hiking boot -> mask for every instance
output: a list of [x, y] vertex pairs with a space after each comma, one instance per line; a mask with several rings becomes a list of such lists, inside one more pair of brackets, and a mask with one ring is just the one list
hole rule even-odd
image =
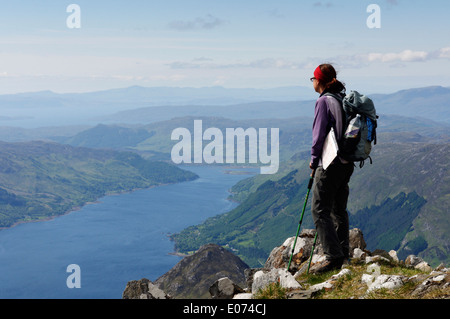
[[337, 258], [339, 259], [328, 259], [324, 261], [314, 264], [311, 268], [309, 273], [318, 274], [338, 269], [342, 268], [343, 260], [342, 258]]

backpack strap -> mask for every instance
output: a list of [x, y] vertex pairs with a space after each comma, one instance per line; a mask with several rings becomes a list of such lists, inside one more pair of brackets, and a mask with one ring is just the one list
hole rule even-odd
[[322, 95], [327, 96], [331, 96], [335, 98], [342, 103], [343, 99], [343, 97], [333, 93], [329, 92], [326, 92]]
[[333, 97], [340, 102], [341, 107], [342, 121], [342, 136], [344, 136], [348, 123], [349, 120], [345, 111], [343, 107], [343, 98], [341, 95], [332, 93], [330, 92], [326, 92], [322, 95], [327, 96], [329, 96]]

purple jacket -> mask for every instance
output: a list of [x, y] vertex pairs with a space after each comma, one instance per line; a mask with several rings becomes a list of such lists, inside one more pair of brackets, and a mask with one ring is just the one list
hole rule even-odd
[[341, 140], [343, 133], [343, 110], [341, 102], [334, 97], [326, 95], [323, 92], [316, 102], [315, 109], [315, 113], [312, 132], [313, 138], [312, 138], [311, 161], [312, 167], [315, 168], [322, 165], [321, 160], [322, 151], [325, 139], [332, 126], [336, 134], [336, 138], [338, 142]]

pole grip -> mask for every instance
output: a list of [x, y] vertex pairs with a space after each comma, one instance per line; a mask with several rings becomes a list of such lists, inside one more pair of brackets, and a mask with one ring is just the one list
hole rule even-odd
[[308, 189], [311, 189], [312, 187], [313, 181], [313, 177], [310, 177], [309, 184], [308, 185]]
[[314, 169], [311, 174], [308, 186], [308, 189], [311, 189], [313, 184], [315, 172], [315, 169]]

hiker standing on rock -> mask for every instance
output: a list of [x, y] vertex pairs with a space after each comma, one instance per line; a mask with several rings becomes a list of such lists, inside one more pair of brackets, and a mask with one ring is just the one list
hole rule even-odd
[[318, 273], [340, 268], [345, 260], [349, 257], [349, 222], [347, 208], [347, 202], [349, 194], [349, 181], [354, 169], [353, 162], [348, 162], [338, 156], [325, 170], [322, 165], [322, 152], [325, 140], [332, 127], [338, 143], [343, 137], [345, 121], [343, 112], [342, 100], [345, 95], [345, 85], [336, 79], [337, 75], [333, 66], [329, 64], [322, 64], [315, 69], [313, 78], [311, 78], [315, 91], [320, 94], [315, 106], [315, 113], [312, 134], [313, 135], [310, 167], [313, 171], [314, 177], [314, 184], [311, 207], [312, 214], [319, 240], [322, 244], [326, 258], [324, 262], [311, 266], [311, 272]]

